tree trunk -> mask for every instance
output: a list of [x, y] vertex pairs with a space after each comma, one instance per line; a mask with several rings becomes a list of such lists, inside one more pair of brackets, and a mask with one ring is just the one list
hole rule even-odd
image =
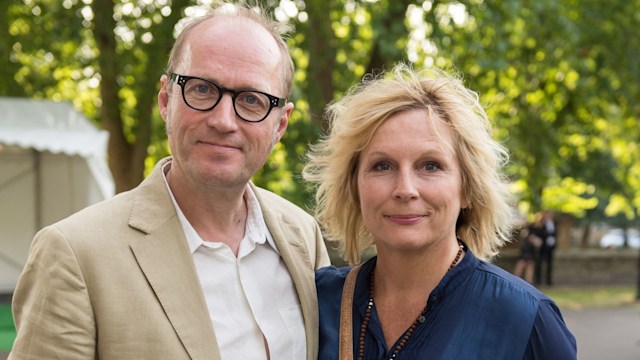
[[336, 59], [335, 61], [336, 51], [335, 46], [331, 41], [335, 37], [332, 30], [331, 9], [331, 2], [323, 0], [313, 0], [311, 1], [306, 1], [307, 11], [309, 16], [308, 23], [305, 34], [305, 40], [309, 44], [305, 47], [308, 49], [309, 55], [307, 90], [311, 119], [321, 124], [322, 129], [326, 132], [327, 126], [323, 118], [323, 114], [326, 104], [332, 100], [334, 92], [334, 86], [332, 76], [335, 67]]
[[113, 0], [95, 0], [91, 3], [94, 14], [94, 36], [100, 53], [98, 60], [101, 75], [100, 92], [102, 102], [99, 115], [101, 124], [110, 134], [108, 145], [109, 166], [115, 182], [116, 194], [133, 188], [141, 182], [144, 176], [145, 164], [152, 133], [153, 110], [156, 105], [157, 88], [163, 65], [159, 65], [156, 60], [166, 58], [173, 43], [173, 28], [181, 17], [182, 9], [188, 5], [189, 0], [177, 0], [172, 2], [172, 13], [152, 29], [153, 40], [151, 44], [141, 46], [146, 54], [146, 65], [137, 88], [136, 126], [132, 127], [134, 134], [134, 141], [129, 141], [126, 136], [119, 95], [120, 87], [117, 80], [122, 73], [122, 65], [119, 61], [116, 39], [114, 33], [115, 23], [113, 19], [114, 5]]
[[[396, 63], [404, 59], [405, 55], [404, 49], [398, 49], [395, 45], [398, 40], [407, 37], [408, 31], [404, 25], [408, 6], [415, 2], [411, 0], [390, 0], [386, 6], [385, 11], [372, 11], [372, 14], [377, 14], [377, 18], [372, 19], [374, 35], [372, 48], [366, 70], [366, 73], [374, 73], [391, 68]], [[382, 6], [376, 3], [370, 6]]]
[[102, 127], [109, 132], [108, 151], [108, 161], [115, 183], [115, 189], [116, 193], [127, 190], [135, 186], [130, 179], [130, 161], [132, 153], [132, 147], [125, 137], [120, 108], [120, 100], [118, 95], [120, 87], [117, 82], [117, 77], [119, 73], [118, 58], [114, 33], [115, 23], [113, 19], [113, 12], [114, 4], [112, 0], [94, 0], [91, 5], [94, 15], [94, 35], [99, 52], [98, 61], [101, 78], [100, 87], [101, 103], [99, 117]]
[[588, 223], [584, 226], [584, 230], [583, 235], [581, 240], [581, 244], [580, 244], [582, 248], [586, 248], [588, 245], [589, 238], [591, 237], [591, 232], [592, 228], [590, 223]]

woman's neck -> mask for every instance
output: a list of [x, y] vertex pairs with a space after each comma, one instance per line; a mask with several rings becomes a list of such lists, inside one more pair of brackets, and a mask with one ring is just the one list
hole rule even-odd
[[[377, 256], [375, 272], [375, 295], [382, 296], [403, 294], [407, 296], [420, 293], [426, 296], [436, 287], [449, 270], [460, 249], [458, 242], [448, 243], [442, 246], [430, 248], [422, 252], [388, 252], [380, 249]], [[460, 261], [464, 253], [456, 261], [456, 263]]]

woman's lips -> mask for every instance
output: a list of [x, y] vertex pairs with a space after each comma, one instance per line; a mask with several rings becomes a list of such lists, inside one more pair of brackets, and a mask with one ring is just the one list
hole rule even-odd
[[425, 216], [426, 215], [422, 215], [413, 214], [409, 215], [386, 215], [385, 217], [391, 221], [398, 224], [405, 225], [409, 225], [414, 224], [422, 220]]

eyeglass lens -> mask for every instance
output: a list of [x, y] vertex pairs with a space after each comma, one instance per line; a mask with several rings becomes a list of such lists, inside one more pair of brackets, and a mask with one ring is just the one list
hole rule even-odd
[[[211, 82], [196, 78], [191, 78], [185, 82], [183, 88], [184, 98], [188, 105], [199, 110], [208, 110], [216, 106], [222, 97], [221, 90]], [[234, 97], [234, 107], [237, 114], [243, 119], [249, 121], [259, 121], [265, 118], [271, 110], [270, 100], [268, 96], [259, 92], [249, 91], [238, 91]]]

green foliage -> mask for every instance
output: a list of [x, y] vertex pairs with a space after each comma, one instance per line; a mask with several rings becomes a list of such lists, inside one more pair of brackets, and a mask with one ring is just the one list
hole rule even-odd
[[11, 308], [9, 304], [0, 304], [0, 351], [7, 351], [11, 350], [14, 341], [16, 336], [16, 332], [14, 327], [13, 320], [11, 312]]
[[[430, 25], [427, 37], [438, 51], [416, 51], [420, 55], [416, 62], [422, 66], [436, 65], [455, 68], [467, 76], [467, 85], [478, 91], [497, 127], [496, 136], [506, 144], [513, 156], [508, 170], [521, 197], [521, 208], [530, 211], [551, 208], [581, 217], [592, 213], [587, 211], [620, 195], [629, 205], [637, 198], [638, 188], [629, 175], [637, 175], [638, 153], [635, 144], [640, 136], [637, 117], [640, 111], [627, 107], [631, 103], [637, 104], [638, 60], [630, 61], [638, 50], [629, 50], [628, 41], [637, 44], [639, 17], [628, 16], [639, 2], [617, 1], [613, 3], [542, 0], [538, 1], [496, 2], [464, 1], [462, 8], [459, 2], [441, 1], [424, 11], [423, 20]], [[616, 201], [617, 206], [606, 207], [610, 216], [621, 210], [631, 218], [638, 216], [638, 207], [622, 206]], [[629, 84], [623, 83], [622, 78], [637, 79]], [[623, 119], [632, 119], [629, 126]]]
[[542, 195], [542, 207], [546, 209], [555, 209], [567, 214], [571, 214], [580, 218], [585, 216], [587, 210], [595, 208], [599, 202], [598, 198], [594, 196], [595, 186], [578, 181], [570, 177], [563, 177], [558, 184], [548, 184], [544, 189]]
[[[306, 207], [312, 203], [310, 193], [299, 177], [308, 145], [316, 141], [327, 127], [322, 114], [326, 104], [360, 80], [364, 74], [391, 67], [397, 61], [411, 61], [417, 67], [437, 66], [462, 73], [468, 86], [478, 92], [495, 124], [495, 136], [508, 147], [512, 158], [507, 170], [524, 213], [551, 208], [591, 220], [613, 219], [630, 222], [640, 216], [640, 125], [640, 32], [639, 0], [567, 0], [521, 0], [517, 1], [447, 0], [272, 0], [260, 2], [274, 9], [278, 18], [296, 28], [288, 41], [297, 68], [291, 98], [296, 105], [287, 132], [264, 168], [254, 177], [254, 181]], [[68, 100], [95, 121], [101, 123], [99, 109], [107, 99], [99, 92], [106, 79], [113, 79], [119, 116], [122, 122], [122, 148], [138, 145], [147, 156], [144, 162], [147, 172], [158, 158], [168, 155], [164, 126], [153, 103], [177, 19], [195, 3], [184, 0], [167, 1], [93, 0], [24, 0], [0, 5], [0, 24], [7, 24], [0, 35], [0, 64], [0, 95], [24, 96]], [[114, 58], [105, 64], [96, 36], [99, 32], [115, 36]], [[113, 21], [96, 17], [91, 8], [106, 4], [114, 9]], [[112, 63], [115, 74], [104, 68]]]
[[10, 19], [7, 23], [11, 50], [6, 66], [15, 70], [8, 81], [13, 82], [20, 91], [16, 92], [8, 91], [4, 95], [24, 95], [36, 98], [47, 98], [55, 100], [73, 100], [74, 105], [90, 117], [96, 113], [94, 102], [98, 101], [98, 80], [95, 65], [92, 60], [95, 55], [95, 45], [90, 42], [87, 29], [78, 13], [82, 13], [85, 6], [81, 3], [68, 1], [63, 2], [52, 0], [34, 0], [19, 4], [12, 4], [9, 8]]

